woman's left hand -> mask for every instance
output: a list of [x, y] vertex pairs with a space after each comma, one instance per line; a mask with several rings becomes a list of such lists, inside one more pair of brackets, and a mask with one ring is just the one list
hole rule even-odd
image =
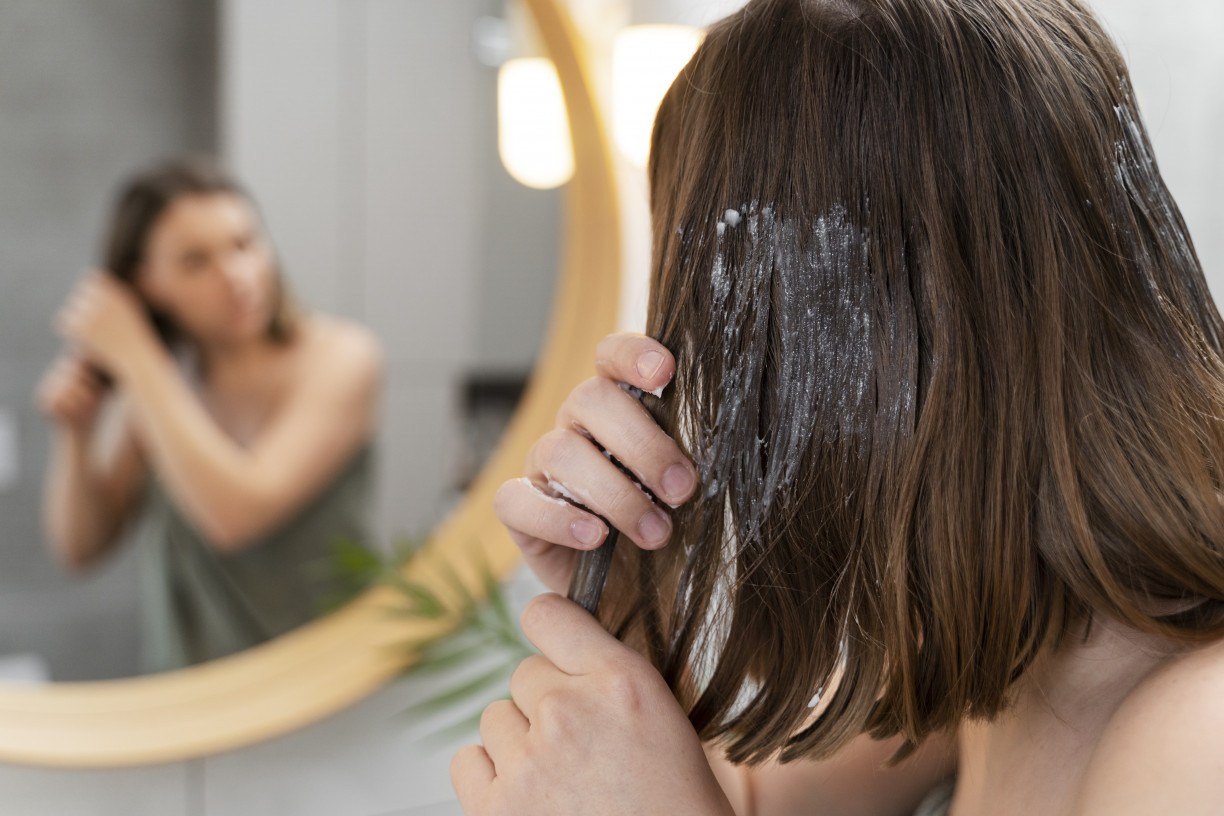
[[107, 272], [94, 270], [85, 275], [73, 289], [54, 321], [55, 328], [63, 338], [80, 346], [89, 360], [116, 376], [122, 376], [124, 367], [142, 352], [156, 345], [156, 335], [139, 298], [129, 287]]
[[467, 816], [622, 816], [626, 814], [667, 814], [671, 816], [734, 816], [734, 812], [713, 773], [696, 733], [660, 675], [647, 660], [610, 635], [581, 607], [556, 593], [544, 593], [529, 603], [520, 620], [523, 631], [542, 653], [523, 660], [510, 679], [511, 700], [496, 701], [484, 710], [479, 728], [483, 745], [464, 746], [451, 761], [451, 779]]

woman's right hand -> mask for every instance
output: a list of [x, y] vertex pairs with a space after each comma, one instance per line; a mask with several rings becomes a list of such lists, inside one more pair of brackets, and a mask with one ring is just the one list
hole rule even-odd
[[[665, 547], [671, 533], [671, 520], [664, 506], [655, 503], [602, 453], [596, 442], [632, 472], [659, 499], [675, 508], [693, 496], [698, 481], [696, 468], [635, 397], [619, 386], [623, 383], [654, 392], [669, 383], [675, 371], [675, 359], [659, 342], [639, 334], [620, 333], [607, 336], [596, 348], [596, 376], [584, 381], [571, 392], [556, 415], [556, 426], [534, 444], [527, 457], [525, 476], [502, 483], [494, 499], [495, 512], [520, 548], [530, 568], [552, 590], [565, 596], [579, 551], [598, 548], [608, 535], [608, 528], [594, 513], [608, 519], [623, 535], [645, 550]], [[586, 512], [557, 496], [568, 494], [593, 512]]]
[[77, 355], [66, 353], [60, 355], [43, 376], [37, 388], [36, 401], [41, 412], [49, 419], [66, 430], [81, 433], [91, 428], [107, 389], [94, 367]]

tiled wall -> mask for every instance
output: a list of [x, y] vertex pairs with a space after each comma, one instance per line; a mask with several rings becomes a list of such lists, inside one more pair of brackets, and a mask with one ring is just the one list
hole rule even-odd
[[0, 7], [0, 423], [13, 430], [4, 454], [16, 456], [16, 470], [0, 489], [0, 655], [36, 654], [58, 679], [95, 678], [127, 674], [135, 662], [135, 567], [129, 557], [119, 557], [86, 582], [63, 575], [45, 554], [38, 522], [38, 503], [49, 434], [32, 401], [35, 385], [61, 345], [51, 329], [52, 316], [83, 269], [94, 263], [104, 216], [119, 177], [165, 154], [214, 148], [216, 139], [214, 3], [209, 0], [70, 0], [6, 0]]

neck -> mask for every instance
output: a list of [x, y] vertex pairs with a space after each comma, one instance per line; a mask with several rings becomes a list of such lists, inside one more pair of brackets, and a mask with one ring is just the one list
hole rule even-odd
[[1087, 721], [1111, 714], [1138, 683], [1179, 651], [1178, 645], [1163, 637], [1142, 632], [1113, 619], [1097, 615], [1087, 638], [1077, 637], [1037, 665], [1021, 694], [1039, 694], [1050, 710], [1065, 719], [1072, 718]]
[[218, 371], [224, 371], [244, 368], [263, 360], [273, 345], [264, 335], [253, 338], [235, 341], [197, 341], [192, 344], [202, 371], [214, 373]]

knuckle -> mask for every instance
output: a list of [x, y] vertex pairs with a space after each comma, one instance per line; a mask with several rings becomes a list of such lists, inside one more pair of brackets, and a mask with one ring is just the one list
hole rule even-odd
[[571, 398], [578, 414], [585, 414], [602, 403], [603, 398], [607, 393], [606, 389], [610, 382], [605, 378], [598, 376], [592, 376], [576, 386], [571, 394]]
[[661, 447], [658, 432], [648, 424], [644, 423], [625, 423], [622, 428], [625, 456], [634, 462], [648, 462], [656, 458]]
[[482, 712], [480, 717], [478, 730], [483, 741], [487, 742], [488, 733], [497, 714], [496, 707], [497, 701], [486, 706]]
[[452, 781], [461, 779], [469, 760], [477, 750], [477, 745], [466, 745], [462, 747], [452, 756], [449, 767], [449, 771]]
[[609, 513], [625, 522], [632, 521], [636, 524], [638, 517], [646, 511], [647, 498], [637, 488], [625, 479], [621, 479], [616, 486], [609, 489], [607, 499]]
[[554, 744], [575, 741], [578, 725], [573, 705], [561, 691], [551, 691], [543, 694], [536, 703], [536, 723], [547, 740]]
[[618, 664], [612, 667], [601, 676], [602, 693], [609, 704], [618, 712], [634, 714], [643, 712], [646, 708], [650, 693], [648, 684], [640, 671], [631, 666]]
[[536, 461], [541, 467], [548, 466], [555, 469], [559, 464], [564, 464], [570, 454], [570, 447], [571, 441], [569, 433], [562, 429], [553, 429], [540, 438], [537, 443]]
[[530, 655], [519, 662], [512, 672], [508, 681], [512, 697], [519, 696], [518, 692], [521, 691], [521, 687], [524, 680], [526, 672], [529, 668], [528, 664], [536, 655]]

